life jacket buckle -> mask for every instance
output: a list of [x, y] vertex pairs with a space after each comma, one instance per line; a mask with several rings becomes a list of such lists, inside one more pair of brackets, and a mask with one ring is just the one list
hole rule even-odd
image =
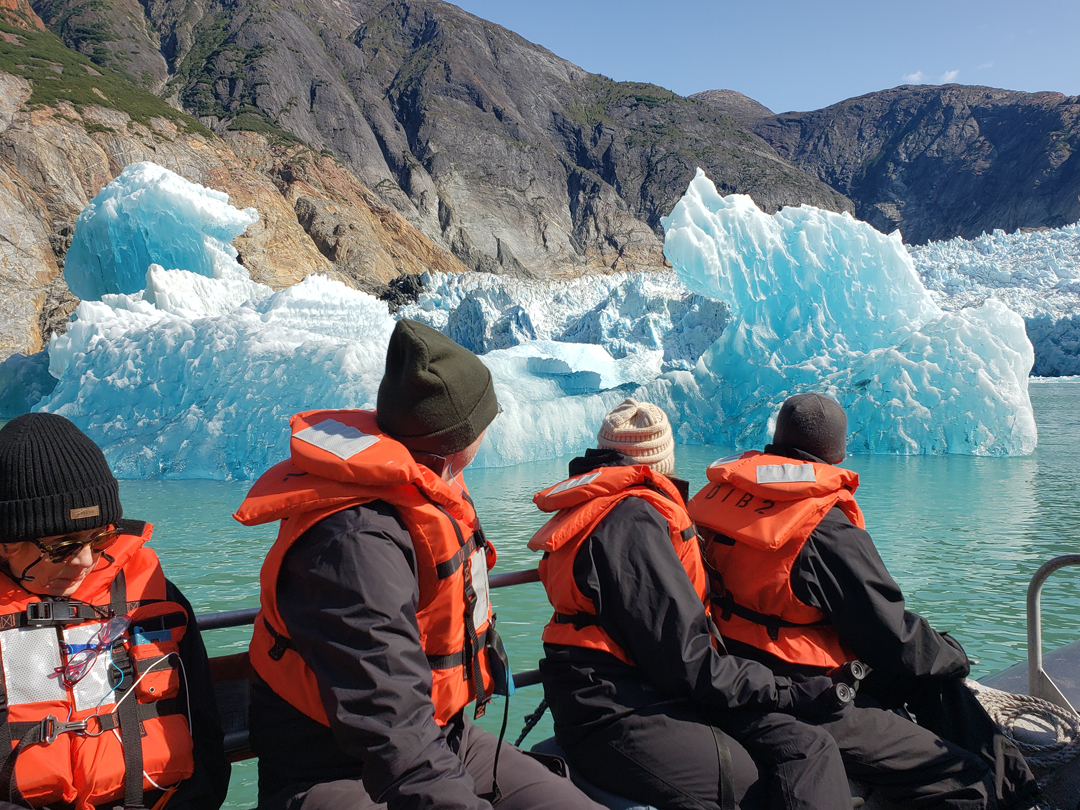
[[27, 624], [33, 626], [51, 626], [67, 624], [78, 620], [77, 611], [70, 602], [46, 598], [38, 602], [28, 604], [26, 610]]
[[59, 721], [54, 715], [48, 715], [40, 722], [40, 740], [46, 744], [50, 744], [54, 742], [60, 734], [68, 732], [86, 732], [87, 726], [87, 720], [65, 722]]

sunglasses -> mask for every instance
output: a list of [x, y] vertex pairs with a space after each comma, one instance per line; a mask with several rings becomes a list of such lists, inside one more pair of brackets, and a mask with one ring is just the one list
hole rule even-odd
[[67, 536], [54, 543], [46, 545], [37, 540], [29, 540], [53, 563], [61, 563], [76, 555], [85, 546], [90, 546], [93, 552], [101, 552], [110, 547], [123, 532], [119, 528], [109, 527], [85, 539], [75, 536]]

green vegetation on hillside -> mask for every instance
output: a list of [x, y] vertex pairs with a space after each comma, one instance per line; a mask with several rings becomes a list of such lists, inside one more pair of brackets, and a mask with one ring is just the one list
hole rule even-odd
[[[228, 122], [227, 129], [235, 131], [251, 131], [267, 135], [275, 142], [289, 144], [301, 142], [297, 137], [279, 127], [256, 103], [256, 89], [269, 82], [252, 78], [256, 64], [263, 56], [273, 52], [273, 46], [259, 43], [249, 49], [239, 44], [230, 29], [230, 18], [219, 12], [206, 16], [195, 29], [191, 47], [168, 84], [179, 89], [185, 107], [200, 117], [214, 117]], [[230, 97], [223, 100], [218, 88], [224, 83], [229, 87]]]
[[112, 70], [92, 64], [91, 59], [67, 47], [53, 33], [18, 29], [0, 20], [0, 70], [28, 79], [33, 87], [28, 105], [53, 106], [60, 102], [69, 102], [79, 111], [84, 106], [94, 105], [121, 111], [138, 123], [147, 124], [151, 118], [159, 117], [175, 122], [181, 130], [211, 135], [210, 131], [189, 116], [171, 107], [158, 97], [134, 85]]
[[109, 67], [124, 73], [121, 60], [128, 55], [121, 52], [115, 53], [105, 45], [116, 42], [118, 38], [108, 20], [112, 9], [102, 0], [86, 0], [71, 4], [46, 1], [38, 4], [39, 15], [73, 50], [88, 56], [98, 67]]

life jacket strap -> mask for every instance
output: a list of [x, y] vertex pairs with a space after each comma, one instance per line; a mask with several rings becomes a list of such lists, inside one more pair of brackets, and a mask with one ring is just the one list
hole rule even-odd
[[598, 615], [581, 612], [572, 614], [556, 612], [552, 620], [557, 624], [573, 624], [575, 628], [579, 630], [591, 626], [600, 626], [600, 619]]
[[[467, 646], [456, 652], [439, 655], [427, 655], [428, 666], [433, 670], [444, 669], [452, 669], [460, 666], [468, 668], [472, 657]], [[478, 636], [478, 643], [477, 650], [482, 649], [488, 642], [491, 629], [489, 628]]]
[[264, 616], [263, 623], [266, 630], [270, 634], [274, 641], [273, 645], [268, 653], [269, 657], [275, 661], [280, 661], [288, 649], [293, 648], [292, 642], [288, 637], [278, 633], [270, 624]]
[[[78, 721], [62, 721], [51, 714], [39, 721], [29, 722], [14, 722], [9, 724], [13, 741], [18, 741], [26, 745], [38, 743], [51, 744], [63, 733], [75, 733], [93, 736], [120, 728], [120, 720], [117, 711], [103, 714], [95, 714]], [[176, 697], [138, 705], [138, 718], [140, 722], [156, 718], [183, 713], [183, 707], [180, 699]]]
[[80, 601], [61, 598], [44, 597], [40, 602], [28, 604], [24, 611], [0, 615], [0, 631], [28, 627], [41, 627], [60, 626], [92, 620], [109, 618], [107, 609], [91, 605]]
[[805, 623], [800, 623], [788, 621], [776, 616], [761, 613], [737, 604], [728, 592], [720, 596], [712, 596], [713, 606], [719, 608], [722, 620], [727, 621], [734, 615], [745, 620], [766, 627], [769, 638], [773, 641], [778, 641], [780, 628], [799, 628], [828, 626], [832, 623], [826, 619]]
[[[120, 701], [117, 710], [125, 767], [125, 808], [144, 808], [143, 767], [142, 732], [138, 701], [129, 699]], [[134, 687], [134, 666], [121, 637], [114, 642], [112, 650], [113, 664], [119, 668], [124, 677], [123, 684], [127, 684], [124, 695]], [[125, 573], [121, 567], [110, 585], [110, 605], [114, 615], [124, 615], [128, 608]]]

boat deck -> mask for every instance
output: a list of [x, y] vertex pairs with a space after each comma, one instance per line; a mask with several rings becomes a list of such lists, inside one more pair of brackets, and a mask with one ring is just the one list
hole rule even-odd
[[[1044, 654], [1043, 668], [1069, 701], [1073, 707], [1080, 707], [1080, 641], [1076, 641]], [[979, 679], [980, 683], [993, 688], [1016, 694], [1028, 694], [1028, 665], [1026, 661], [1016, 664], [999, 673]]]

